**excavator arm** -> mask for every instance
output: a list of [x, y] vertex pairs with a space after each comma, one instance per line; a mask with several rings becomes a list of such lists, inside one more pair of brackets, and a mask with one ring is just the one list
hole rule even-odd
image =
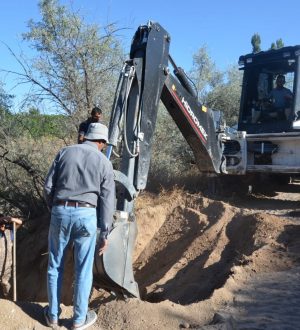
[[[192, 149], [198, 166], [202, 172], [220, 173], [222, 163], [222, 150], [218, 132], [218, 114], [200, 104], [194, 91], [182, 69], [178, 68], [169, 54], [170, 37], [166, 30], [157, 23], [150, 22], [146, 25], [140, 26], [133, 37], [130, 53], [130, 57], [125, 63], [120, 75], [109, 127], [109, 144], [107, 152], [108, 159], [114, 153], [121, 156], [117, 161], [118, 168], [115, 172], [115, 180], [117, 184], [115, 217], [113, 228], [109, 236], [109, 246], [103, 257], [96, 256], [94, 267], [94, 283], [96, 287], [100, 287], [119, 295], [130, 297], [139, 297], [139, 290], [134, 278], [132, 267], [132, 253], [137, 233], [137, 228], [134, 212], [134, 202], [139, 192], [146, 188], [151, 156], [151, 149], [160, 99], [162, 101], [183, 135]], [[174, 71], [171, 75], [169, 66], [173, 67]]]
[[[191, 148], [195, 157], [196, 163], [200, 171], [210, 173], [220, 173], [222, 162], [222, 150], [218, 132], [220, 124], [220, 113], [213, 111], [199, 103], [196, 96], [190, 93], [186, 87], [178, 80], [178, 75], [176, 75], [177, 79], [172, 75], [168, 73], [161, 95], [161, 99], [179, 129]], [[174, 73], [177, 73], [176, 68]]]

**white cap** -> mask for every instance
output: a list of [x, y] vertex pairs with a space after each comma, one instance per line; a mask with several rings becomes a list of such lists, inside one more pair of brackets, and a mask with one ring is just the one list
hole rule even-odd
[[89, 140], [105, 140], [107, 143], [108, 141], [108, 128], [104, 125], [100, 123], [90, 123], [88, 130], [84, 137]]

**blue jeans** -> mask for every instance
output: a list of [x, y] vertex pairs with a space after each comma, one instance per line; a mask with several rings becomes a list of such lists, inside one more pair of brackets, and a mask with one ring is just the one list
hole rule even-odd
[[74, 294], [74, 312], [73, 323], [80, 324], [85, 321], [88, 309], [89, 294], [91, 293], [93, 273], [92, 274], [96, 240], [97, 224], [96, 208], [74, 207], [64, 206], [54, 206], [52, 209], [48, 240], [49, 258], [48, 264], [47, 283], [49, 306], [49, 317], [53, 322], [58, 320], [63, 275], [64, 259], [69, 241], [74, 242], [75, 279]]

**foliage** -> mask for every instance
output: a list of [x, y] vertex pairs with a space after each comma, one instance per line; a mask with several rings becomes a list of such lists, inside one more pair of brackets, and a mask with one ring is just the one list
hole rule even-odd
[[100, 105], [107, 110], [110, 106], [112, 98], [114, 82], [122, 63], [123, 55], [119, 40], [115, 37], [116, 29], [114, 25], [110, 24], [101, 28], [96, 25], [89, 25], [84, 22], [84, 18], [72, 12], [65, 7], [59, 4], [57, 0], [41, 0], [39, 4], [41, 16], [41, 20], [37, 22], [30, 20], [28, 24], [29, 32], [23, 34], [23, 38], [27, 41], [35, 51], [36, 56], [29, 62], [22, 58], [17, 58], [23, 69], [23, 73], [17, 73], [21, 79], [20, 83], [32, 83], [32, 90], [30, 96], [27, 100], [27, 104], [37, 100], [47, 101], [47, 106], [51, 105], [52, 109], [61, 113], [70, 115], [75, 126], [88, 114], [94, 105]]
[[208, 93], [219, 84], [220, 81], [222, 81], [223, 75], [216, 67], [215, 63], [212, 60], [208, 52], [207, 46], [202, 46], [193, 56], [193, 66], [189, 74], [190, 77], [195, 84], [196, 88], [198, 92], [198, 98], [202, 103], [206, 103], [206, 98]]
[[175, 123], [162, 104], [161, 103], [158, 113], [155, 133], [154, 134], [154, 139], [150, 170], [150, 181], [152, 180], [159, 181], [163, 186], [172, 182], [179, 182], [180, 178], [183, 178], [185, 173], [191, 169], [191, 163], [193, 159], [193, 155], [191, 150]]
[[[8, 94], [0, 84], [0, 128], [1, 128], [0, 132], [0, 137], [2, 136], [1, 135], [8, 136], [12, 130], [10, 123], [13, 115], [11, 111], [13, 95]], [[4, 142], [2, 141], [1, 145]]]
[[10, 138], [5, 145], [1, 145], [0, 152], [0, 162], [1, 166], [0, 173], [0, 191], [1, 207], [8, 212], [11, 210], [22, 215], [35, 216], [42, 213], [45, 209], [41, 192], [46, 172], [41, 169], [47, 165], [51, 154], [47, 148], [44, 148], [44, 143], [37, 144], [35, 140], [27, 138], [23, 139], [20, 138], [16, 139]]
[[11, 104], [12, 106], [13, 95], [7, 94], [4, 89], [2, 85], [0, 83], [0, 120], [5, 120], [5, 116], [8, 115], [10, 115], [11, 111], [10, 113]]
[[231, 126], [237, 123], [240, 103], [242, 76], [242, 75], [237, 66], [231, 66], [224, 74], [224, 79], [208, 94], [207, 99], [207, 104], [210, 108], [222, 111], [227, 124]]
[[[41, 16], [41, 20], [37, 22], [31, 20], [28, 25], [29, 31], [22, 36], [34, 50], [34, 57], [30, 60], [18, 56], [11, 50], [12, 54], [21, 66], [23, 72], [12, 72], [20, 78], [20, 84], [25, 83], [31, 84], [30, 94], [25, 101], [25, 105], [29, 105], [29, 110], [12, 114], [9, 108], [11, 97], [0, 89], [0, 106], [1, 112], [0, 133], [1, 142], [0, 147], [0, 207], [9, 210], [11, 209], [21, 214], [32, 217], [45, 212], [45, 206], [42, 194], [44, 179], [50, 164], [60, 147], [75, 142], [76, 128], [81, 120], [85, 119], [94, 105], [100, 105], [104, 111], [109, 109], [113, 99], [115, 82], [118, 77], [123, 58], [123, 54], [119, 40], [115, 35], [117, 31], [113, 23], [101, 28], [95, 25], [89, 25], [84, 22], [84, 18], [72, 12], [55, 0], [43, 0], [39, 2]], [[33, 108], [31, 104], [38, 104], [43, 101], [48, 110], [58, 114], [54, 115], [40, 113], [37, 107]]]
[[[3, 212], [12, 209], [22, 214], [27, 214], [31, 211], [37, 210], [38, 205], [42, 205], [41, 192], [41, 188], [43, 180], [41, 174], [40, 165], [45, 163], [45, 156], [44, 152], [35, 153], [33, 149], [38, 146], [34, 140], [24, 139], [24, 135], [21, 126], [21, 122], [17, 120], [16, 116], [10, 112], [10, 101], [10, 97], [3, 89], [2, 94], [1, 110], [3, 115], [0, 122], [0, 137], [1, 141], [0, 148], [0, 206]], [[36, 157], [40, 157], [40, 164], [37, 164]]]
[[199, 91], [198, 95], [201, 102], [213, 109], [222, 111], [228, 124], [231, 125], [236, 123], [239, 109], [241, 89], [241, 84], [242, 76], [237, 66], [233, 66], [222, 72], [217, 69], [208, 52], [207, 48], [205, 46], [200, 48], [194, 56], [194, 61], [192, 70], [191, 70], [190, 75], [195, 85]]
[[19, 129], [24, 135], [34, 139], [38, 139], [42, 137], [56, 137], [62, 139], [69, 138], [71, 139], [73, 135], [74, 140], [75, 139], [73, 130], [71, 125], [69, 116], [64, 115], [60, 114], [56, 115], [42, 114], [38, 109], [34, 108], [30, 108], [28, 112], [21, 112], [14, 115], [15, 122], [16, 122]]
[[281, 38], [276, 40], [276, 45], [277, 49], [284, 47], [284, 43], [282, 39]]
[[279, 40], [278, 38], [274, 44], [274, 41], [271, 45], [271, 48], [269, 49], [279, 49], [283, 47], [284, 47], [284, 43], [282, 39], [280, 37]]
[[0, 136], [1, 140], [0, 149], [0, 207], [8, 212], [16, 212], [24, 216], [37, 216], [45, 211], [45, 205], [43, 201], [42, 190], [45, 176], [48, 170], [49, 165], [53, 159], [58, 149], [71, 141], [65, 139], [66, 133], [63, 133], [64, 140], [58, 138], [61, 127], [65, 126], [68, 117], [56, 115], [43, 115], [35, 111], [31, 113], [7, 114], [4, 120], [0, 122]]
[[261, 39], [259, 34], [257, 33], [256, 33], [252, 36], [251, 41], [252, 47], [252, 51], [253, 53], [257, 53], [261, 51]]

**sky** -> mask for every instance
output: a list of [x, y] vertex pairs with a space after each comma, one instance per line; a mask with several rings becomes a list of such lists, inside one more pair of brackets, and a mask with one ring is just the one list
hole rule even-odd
[[[217, 67], [222, 70], [233, 64], [237, 64], [239, 56], [251, 52], [251, 38], [254, 33], [259, 33], [262, 41], [261, 45], [262, 51], [270, 48], [271, 43], [281, 38], [286, 46], [300, 44], [299, 24], [300, 0], [288, 0], [284, 2], [277, 0], [255, 0], [249, 1], [227, 0], [188, 0], [184, 1], [156, 0], [149, 1], [135, 0], [60, 0], [60, 4], [66, 4], [86, 17], [88, 22], [104, 25], [113, 22], [120, 28], [125, 28], [121, 33], [125, 49], [129, 51], [131, 38], [139, 25], [145, 24], [150, 20], [160, 23], [169, 33], [171, 37], [170, 52], [177, 65], [182, 67], [187, 71], [192, 68], [193, 56], [200, 47], [206, 45], [210, 55]], [[40, 19], [38, 0], [0, 0], [0, 50], [1, 54], [0, 69], [20, 71], [20, 68], [7, 49], [4, 43], [18, 54], [22, 51], [26, 56], [33, 56], [26, 43], [21, 41], [21, 35], [28, 30], [27, 23], [30, 18], [36, 21]], [[11, 76], [0, 74], [0, 80], [4, 83], [4, 87], [7, 92], [17, 95], [26, 87], [14, 88], [16, 82]]]

